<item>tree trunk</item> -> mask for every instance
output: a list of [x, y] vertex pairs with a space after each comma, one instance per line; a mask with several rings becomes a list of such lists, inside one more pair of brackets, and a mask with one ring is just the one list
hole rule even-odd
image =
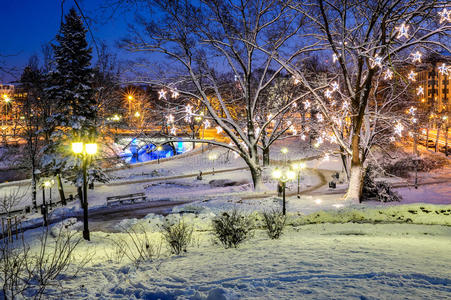
[[261, 190], [263, 186], [262, 181], [262, 172], [260, 168], [261, 167], [256, 167], [249, 165], [249, 168], [251, 173], [253, 184], [254, 189], [255, 191], [259, 191]]
[[34, 168], [35, 170], [34, 164], [32, 167], [32, 205], [34, 210], [37, 211], [37, 203], [36, 199], [37, 189], [37, 180], [35, 172]]
[[269, 166], [270, 162], [270, 149], [271, 148], [267, 147], [263, 149], [263, 166]]
[[62, 204], [62, 205], [66, 205], [66, 201], [63, 188], [62, 182], [60, 174], [57, 174], [56, 176], [57, 180], [58, 192], [59, 192], [60, 200]]
[[435, 152], [438, 152], [439, 148], [439, 142], [440, 128], [440, 124], [437, 125], [436, 135], [435, 148]]
[[350, 175], [348, 188], [347, 192], [345, 196], [345, 200], [350, 201], [356, 203], [361, 203], [361, 198], [363, 187], [363, 175], [364, 175], [362, 163], [360, 159], [360, 150], [359, 146], [360, 142], [360, 138], [358, 134], [354, 134], [352, 138], [352, 155]]

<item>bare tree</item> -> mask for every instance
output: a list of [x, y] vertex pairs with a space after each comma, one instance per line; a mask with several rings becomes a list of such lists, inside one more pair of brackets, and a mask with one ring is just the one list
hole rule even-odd
[[[162, 98], [175, 92], [181, 96], [200, 102], [206, 111], [204, 118], [225, 138], [221, 140], [197, 140], [227, 148], [237, 153], [249, 166], [255, 190], [261, 186], [262, 170], [259, 154], [263, 134], [273, 120], [279, 117], [302, 96], [287, 101], [272, 112], [271, 118], [267, 119], [260, 107], [265, 105], [264, 91], [268, 89], [276, 78], [282, 74], [284, 67], [280, 65], [275, 66], [274, 55], [297, 31], [302, 24], [302, 17], [297, 14], [287, 14], [288, 4], [277, 1], [253, 1], [239, 2], [223, 0], [194, 2], [190, 1], [156, 1], [133, 1], [141, 6], [140, 10], [150, 9], [159, 11], [158, 21], [137, 13], [138, 25], [132, 27], [130, 38], [124, 40], [123, 46], [130, 51], [138, 53], [159, 53], [169, 59], [173, 71], [167, 72], [165, 77], [146, 81], [164, 87], [161, 93]], [[191, 106], [185, 106], [187, 117], [197, 117]], [[232, 112], [232, 107], [241, 107], [241, 112], [238, 116]], [[296, 55], [309, 50], [309, 46], [297, 50]], [[259, 50], [264, 45], [268, 52]], [[287, 129], [282, 126], [278, 129], [283, 132]], [[276, 139], [270, 139], [266, 143], [272, 143]]]
[[[363, 183], [364, 165], [372, 147], [384, 132], [390, 131], [394, 137], [403, 133], [404, 125], [396, 120], [399, 115], [393, 113], [399, 108], [399, 103], [406, 100], [406, 85], [415, 81], [416, 74], [410, 63], [414, 64], [421, 61], [422, 52], [429, 51], [436, 52], [443, 48], [449, 52], [449, 33], [450, 27], [449, 5], [446, 1], [426, 0], [387, 0], [359, 1], [337, 0], [330, 1], [314, 0], [312, 1], [298, 1], [290, 4], [294, 11], [306, 17], [309, 21], [308, 30], [299, 31], [304, 41], [309, 41], [316, 44], [316, 51], [326, 57], [332, 76], [327, 76], [328, 87], [318, 91], [319, 81], [313, 79], [300, 68], [291, 62], [291, 56], [280, 51], [276, 59], [282, 65], [306, 88], [311, 92], [312, 99], [325, 119], [332, 135], [331, 139], [338, 144], [345, 157], [349, 159], [349, 186], [346, 199], [354, 201], [360, 201]], [[272, 53], [272, 49], [267, 49], [266, 53]]]

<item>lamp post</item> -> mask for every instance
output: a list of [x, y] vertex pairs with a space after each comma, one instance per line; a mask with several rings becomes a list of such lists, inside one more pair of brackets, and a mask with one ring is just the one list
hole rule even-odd
[[160, 151], [162, 150], [162, 146], [157, 146], [156, 151], [157, 149], [157, 159], [159, 165], [160, 162]]
[[90, 143], [76, 142], [72, 144], [72, 151], [77, 155], [81, 156], [82, 160], [83, 186], [83, 192], [81, 202], [83, 210], [83, 224], [84, 222], [83, 237], [84, 239], [90, 241], [90, 236], [88, 224], [88, 210], [87, 187], [87, 169], [88, 159], [92, 157], [97, 151], [97, 143]]
[[292, 166], [293, 169], [298, 171], [297, 174], [297, 198], [300, 199], [300, 178], [301, 170], [305, 169], [306, 165], [304, 162], [299, 162], [301, 163], [293, 163]]
[[127, 96], [129, 109], [129, 113], [128, 115], [130, 121], [131, 119], [131, 101], [134, 99], [133, 94], [132, 96], [131, 94]]
[[43, 201], [45, 205], [45, 188], [48, 188], [49, 190], [49, 202], [51, 207], [52, 205], [52, 190], [51, 190], [54, 183], [54, 182], [53, 178], [52, 180], [48, 180], [44, 181], [43, 186]]
[[215, 165], [215, 161], [217, 158], [218, 157], [216, 153], [211, 153], [208, 157], [209, 160], [212, 161], [212, 175], [215, 175], [215, 171], [214, 169]]
[[287, 157], [288, 149], [286, 147], [282, 147], [284, 148], [281, 148], [281, 153], [283, 153], [285, 158], [285, 166], [287, 162]]
[[286, 186], [286, 182], [290, 180], [293, 180], [296, 176], [295, 172], [289, 169], [279, 170], [281, 169], [276, 168], [273, 172], [272, 174], [273, 178], [277, 179], [281, 184], [282, 182], [282, 211], [283, 215], [286, 215], [286, 198], [285, 194]]

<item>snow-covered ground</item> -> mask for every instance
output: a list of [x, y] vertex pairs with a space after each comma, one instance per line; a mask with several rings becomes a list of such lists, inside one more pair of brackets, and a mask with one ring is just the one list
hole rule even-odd
[[205, 213], [197, 216], [187, 215], [184, 220], [195, 227], [193, 243], [182, 256], [171, 256], [162, 242], [158, 227], [163, 217], [151, 215], [139, 221], [131, 220], [122, 222], [122, 228], [143, 228], [149, 235], [154, 246], [162, 248], [158, 257], [137, 266], [126, 260], [117, 259], [113, 240], [130, 239], [126, 233], [92, 232], [92, 242], [83, 242], [76, 251], [76, 256], [93, 255], [92, 262], [74, 279], [63, 275], [59, 285], [49, 289], [48, 299], [262, 299], [446, 299], [451, 297], [450, 279], [451, 257], [450, 251], [451, 227], [435, 225], [391, 224], [321, 224], [287, 227], [285, 232], [279, 240], [270, 240], [263, 229], [256, 230], [253, 237], [236, 249], [224, 249], [214, 242], [209, 226], [213, 214]]

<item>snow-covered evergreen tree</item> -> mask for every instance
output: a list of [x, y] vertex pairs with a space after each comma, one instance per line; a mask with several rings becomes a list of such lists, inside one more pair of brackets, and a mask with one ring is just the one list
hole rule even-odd
[[94, 71], [91, 67], [91, 49], [88, 45], [86, 38], [86, 30], [80, 17], [73, 7], [65, 17], [65, 22], [61, 24], [60, 32], [56, 35], [57, 44], [53, 46], [56, 64], [56, 71], [55, 73], [56, 85], [53, 90], [54, 95], [57, 106], [57, 110], [54, 116], [59, 125], [71, 128], [74, 135], [80, 138], [92, 138], [95, 134], [96, 104], [93, 86]]

